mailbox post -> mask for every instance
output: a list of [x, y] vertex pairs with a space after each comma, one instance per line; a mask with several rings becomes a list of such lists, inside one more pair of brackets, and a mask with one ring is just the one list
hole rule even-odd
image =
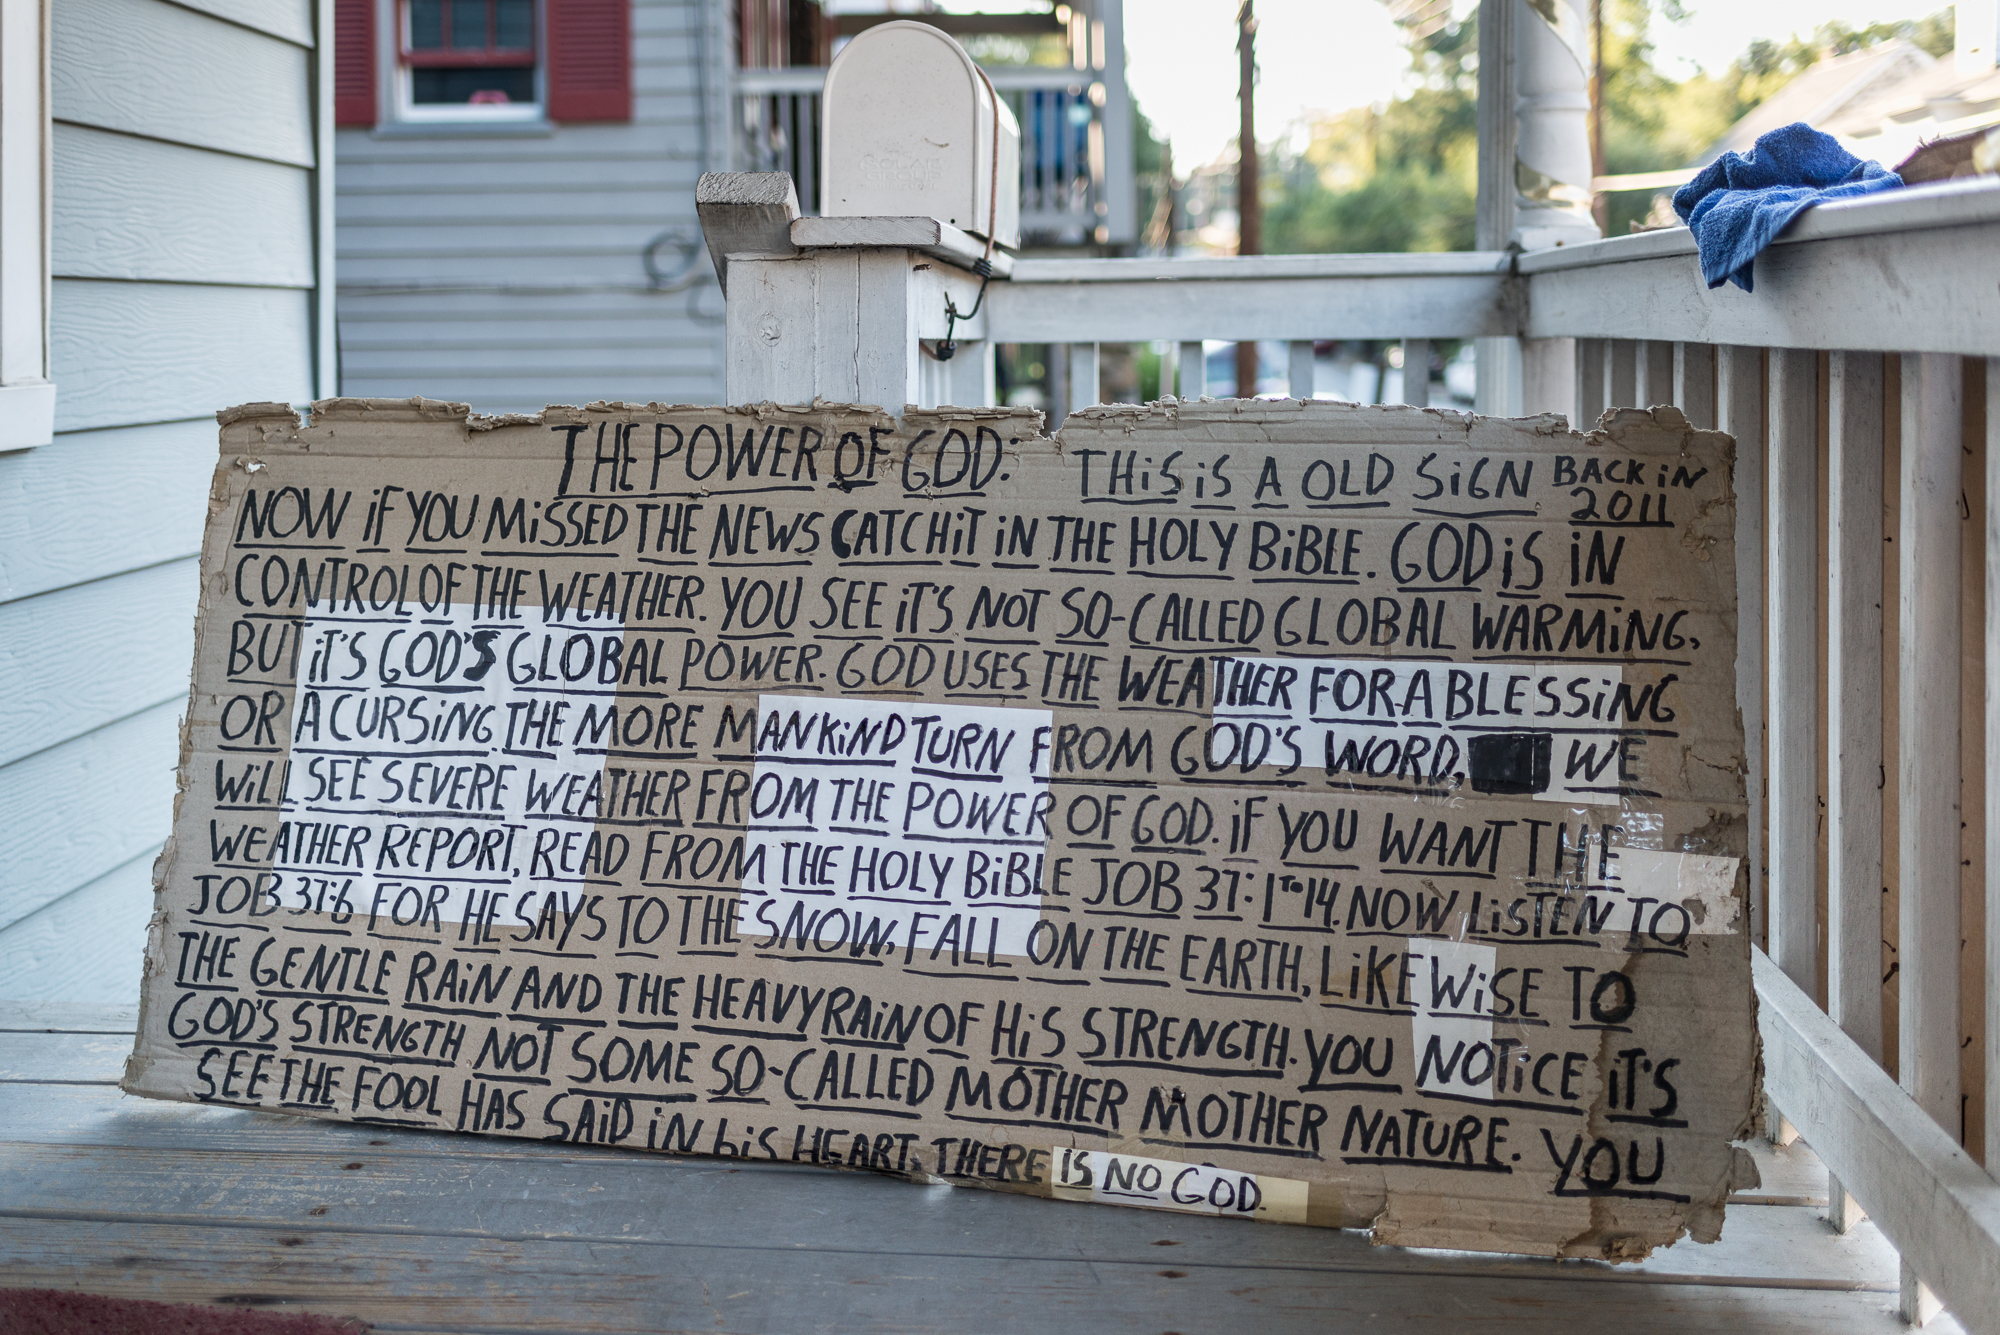
[[871, 28], [848, 44], [829, 70], [825, 93], [822, 212], [802, 217], [794, 186], [783, 174], [711, 174], [701, 178], [697, 208], [726, 298], [726, 402], [853, 402], [887, 407], [986, 406], [996, 398], [993, 351], [986, 334], [983, 288], [1010, 275], [1019, 219], [1019, 135], [1011, 111], [955, 40], [929, 25], [896, 21]]

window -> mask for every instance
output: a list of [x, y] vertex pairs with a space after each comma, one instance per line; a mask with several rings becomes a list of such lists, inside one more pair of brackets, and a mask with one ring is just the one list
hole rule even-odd
[[624, 122], [631, 120], [631, 0], [332, 0], [335, 10], [335, 123], [351, 127], [378, 127], [386, 133], [459, 133], [462, 126], [516, 126], [521, 133], [548, 120], [563, 123]]
[[405, 108], [420, 117], [434, 114], [500, 119], [540, 118], [534, 0], [403, 0], [400, 64]]

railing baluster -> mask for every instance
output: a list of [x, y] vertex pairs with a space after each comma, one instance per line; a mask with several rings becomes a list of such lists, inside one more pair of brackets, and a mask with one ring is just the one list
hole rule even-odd
[[1739, 630], [1737, 668], [1739, 709], [1745, 737], [1746, 788], [1749, 804], [1749, 844], [1751, 872], [1752, 937], [1764, 937], [1765, 831], [1766, 802], [1762, 784], [1768, 767], [1764, 753], [1765, 576], [1764, 561], [1765, 496], [1767, 487], [1762, 349], [1730, 345], [1717, 349], [1718, 427], [1735, 438], [1737, 450], [1734, 482], [1737, 500], [1737, 569]]
[[1576, 431], [1589, 431], [1594, 427], [1605, 406], [1603, 397], [1605, 376], [1606, 340], [1578, 338], [1576, 342], [1576, 403], [1572, 426]]
[[1099, 368], [1099, 348], [1097, 343], [1069, 343], [1069, 402], [1066, 410], [1073, 411], [1100, 403]]
[[1817, 354], [1809, 349], [1772, 349], [1769, 367], [1769, 444], [1768, 541], [1769, 651], [1767, 708], [1769, 724], [1769, 953], [1772, 959], [1807, 996], [1817, 997], [1817, 860], [1818, 808], [1817, 757], [1818, 633]]
[[1672, 403], [1680, 407], [1693, 426], [1702, 429], [1713, 429], [1716, 424], [1716, 347], [1710, 344], [1678, 342], [1673, 344]]
[[1203, 344], [1199, 341], [1184, 341], [1179, 344], [1179, 373], [1178, 397], [1185, 399], [1197, 399], [1206, 395], [1206, 368]]
[[1315, 385], [1314, 346], [1312, 340], [1291, 340], [1288, 344], [1288, 394], [1294, 400], [1309, 400], [1314, 397]]
[[1899, 731], [1899, 1080], [1918, 1104], [1954, 1137], [1959, 1131], [1960, 776], [1961, 366], [1957, 355], [1905, 354], [1902, 374]]
[[1635, 351], [1635, 379], [1634, 406], [1649, 407], [1673, 402], [1674, 344], [1660, 340], [1638, 341]]
[[1603, 372], [1603, 401], [1606, 408], [1639, 406], [1637, 396], [1637, 342], [1633, 340], [1617, 339], [1607, 341]]
[[1403, 358], [1403, 403], [1423, 407], [1429, 404], [1429, 371], [1431, 344], [1429, 339], [1405, 339], [1402, 344]]
[[1880, 353], [1834, 352], [1829, 359], [1829, 457], [1827, 685], [1828, 775], [1827, 1011], [1874, 1061], [1882, 1058], [1881, 960], [1882, 956], [1882, 561], [1883, 371]]

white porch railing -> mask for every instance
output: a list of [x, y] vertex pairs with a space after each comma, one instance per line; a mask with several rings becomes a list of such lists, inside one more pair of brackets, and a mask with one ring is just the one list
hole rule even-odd
[[[1933, 1291], [1969, 1329], [2000, 1330], [2000, 1185], [1977, 1161], [2000, 1165], [2000, 181], [1928, 186], [1815, 209], [1758, 260], [1756, 293], [1705, 288], [1684, 230], [1518, 254], [1362, 255], [1203, 260], [1020, 260], [992, 288], [949, 363], [925, 352], [943, 333], [943, 296], [969, 307], [977, 246], [949, 228], [828, 245], [827, 228], [795, 227], [729, 264], [730, 400], [990, 403], [994, 343], [1049, 343], [1069, 388], [1056, 413], [1097, 401], [1097, 344], [1165, 340], [1180, 350], [1178, 385], [1201, 393], [1200, 339], [1288, 340], [1294, 395], [1312, 393], [1312, 339], [1403, 339], [1407, 366], [1435, 339], [1489, 339], [1481, 399], [1508, 411], [1555, 411], [1587, 425], [1607, 406], [1669, 404], [1736, 437], [1741, 625], [1740, 695], [1751, 767], [1754, 933], [1769, 952], [1755, 970], [1776, 1134], [1795, 1127], [1833, 1171], [1836, 1228], [1868, 1212], [1905, 1257], [1905, 1313], [1921, 1315]], [[907, 313], [897, 329], [825, 308], [827, 291], [786, 272], [800, 262], [850, 266], [872, 309]], [[768, 331], [809, 325], [813, 346], [781, 346]], [[812, 289], [813, 320], [773, 319]]]
[[[1129, 124], [1122, 147], [1107, 127], [1113, 122], [1104, 71], [1040, 67], [991, 67], [986, 72], [1015, 115], [1021, 134], [1020, 218], [1024, 242], [1033, 245], [1074, 245], [1128, 241], [1134, 237]], [[820, 101], [826, 70], [804, 67], [783, 69], [746, 69], [735, 71], [736, 159], [740, 171], [790, 173], [806, 213], [817, 213], [820, 193]]]

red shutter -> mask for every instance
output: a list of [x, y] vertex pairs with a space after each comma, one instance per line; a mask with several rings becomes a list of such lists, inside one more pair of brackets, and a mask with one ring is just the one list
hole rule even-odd
[[334, 23], [334, 117], [337, 126], [374, 126], [377, 116], [375, 83], [374, 0], [335, 0]]
[[548, 115], [558, 122], [631, 120], [630, 55], [630, 0], [546, 0]]

